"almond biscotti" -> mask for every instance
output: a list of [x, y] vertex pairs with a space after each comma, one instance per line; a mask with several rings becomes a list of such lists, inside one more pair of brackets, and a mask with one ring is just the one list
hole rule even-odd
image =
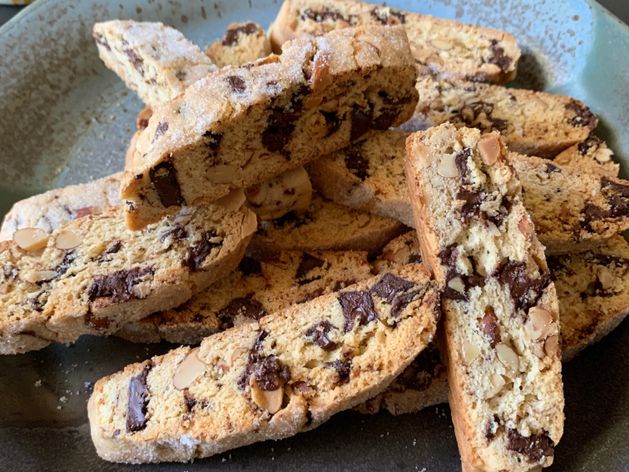
[[99, 213], [111, 207], [122, 205], [119, 196], [119, 188], [122, 174], [118, 173], [88, 183], [68, 186], [60, 189], [56, 189], [16, 202], [5, 216], [0, 229], [0, 241], [12, 239], [16, 230], [26, 228], [39, 228], [49, 233], [56, 229], [60, 226], [83, 216]]
[[340, 289], [371, 276], [371, 266], [368, 261], [366, 252], [350, 251], [330, 251], [308, 252], [291, 251], [281, 253], [277, 258], [261, 261], [246, 257], [242, 260], [238, 270], [213, 284], [205, 290], [194, 296], [185, 304], [174, 309], [156, 313], [144, 319], [125, 324], [115, 335], [136, 342], [158, 342], [162, 340], [183, 344], [198, 344], [206, 336], [248, 322], [255, 321], [266, 315]]
[[135, 91], [146, 104], [154, 108], [182, 93], [188, 86], [217, 69], [210, 59], [195, 45], [187, 40], [180, 32], [161, 23], [137, 22], [130, 20], [114, 20], [94, 24], [93, 35], [98, 48], [99, 55], [104, 64], [124, 80], [127, 87]]
[[392, 239], [405, 231], [404, 225], [394, 219], [355, 210], [332, 202], [315, 195], [307, 211], [288, 213], [279, 218], [260, 222], [258, 229], [252, 240], [248, 250], [261, 259], [279, 255], [282, 251], [353, 250], [377, 252]]
[[60, 227], [50, 234], [38, 228], [28, 228], [17, 231], [12, 240], [0, 243], [0, 258], [3, 269], [0, 279], [0, 354], [14, 354], [42, 348], [53, 342], [73, 342], [82, 334], [109, 334], [118, 330], [123, 323], [143, 318], [156, 311], [178, 306], [219, 278], [226, 276], [237, 266], [256, 227], [256, 216], [243, 205], [245, 197], [241, 195], [228, 197], [212, 205], [183, 209], [177, 214], [147, 228], [141, 232], [132, 232], [126, 228], [123, 208], [116, 207], [99, 214], [85, 216]]
[[134, 364], [97, 382], [88, 404], [88, 412], [92, 437], [99, 455], [108, 461], [132, 463], [193, 460], [259, 441], [284, 438], [316, 427], [338, 412], [352, 407], [377, 394], [416, 357], [432, 339], [439, 314], [438, 293], [424, 270], [414, 264], [362, 282], [342, 290], [206, 338], [197, 349], [183, 347], [141, 363]]
[[263, 28], [259, 24], [252, 22], [245, 22], [243, 23], [234, 23], [230, 24], [223, 37], [208, 47], [206, 53], [213, 63], [219, 67], [230, 66], [239, 67], [245, 64], [267, 56], [272, 53], [270, 43]]
[[[582, 253], [548, 257], [547, 261], [556, 287], [560, 310], [560, 326], [562, 361], [567, 362], [586, 347], [600, 340], [622, 322], [629, 313], [629, 286], [626, 282], [629, 272], [629, 245], [621, 236], [616, 236], [595, 250]], [[446, 369], [440, 358], [436, 342], [424, 350], [386, 390], [357, 408], [360, 412], [372, 414], [385, 409], [395, 415], [415, 412], [427, 407], [447, 401], [447, 378]], [[421, 261], [416, 232], [409, 232], [390, 242], [383, 250], [381, 256], [373, 263], [381, 272], [385, 272], [397, 266]]]
[[[441, 303], [444, 319], [443, 331], [448, 370], [450, 407], [464, 470], [503, 471], [528, 471], [551, 465], [554, 449], [563, 434], [563, 392], [559, 344], [558, 302], [543, 251], [521, 199], [519, 182], [506, 157], [506, 151], [497, 132], [481, 137], [480, 131], [468, 128], [456, 129], [451, 123], [410, 135], [407, 141], [407, 182], [416, 219], [422, 256], [443, 288]], [[459, 169], [455, 174], [444, 169]]]
[[453, 123], [458, 127], [473, 127], [485, 132], [500, 131], [510, 151], [544, 157], [552, 157], [569, 147], [585, 140], [597, 125], [598, 119], [585, 104], [570, 97], [554, 95], [547, 93], [471, 82], [439, 80], [427, 75], [419, 78], [416, 85], [419, 95], [419, 99], [414, 116], [401, 127], [408, 131], [421, 130], [447, 122]]
[[278, 15], [270, 29], [270, 35], [273, 47], [277, 50], [286, 41], [303, 34], [322, 34], [335, 29], [361, 25], [403, 25], [406, 29], [418, 70], [423, 74], [430, 73], [446, 78], [456, 78], [484, 82], [501, 83], [515, 78], [520, 51], [515, 40], [511, 34], [496, 30], [410, 12], [401, 11], [385, 6], [348, 0], [337, 0], [333, 2], [322, 0], [285, 0]]
[[131, 167], [124, 175], [120, 196], [126, 201], [129, 228], [139, 229], [184, 205], [194, 205], [215, 200], [235, 188], [246, 188], [346, 146], [372, 129], [383, 130], [406, 121], [414, 109], [417, 93], [414, 87], [416, 73], [405, 32], [402, 27], [366, 27], [337, 30], [320, 37], [296, 39], [287, 44], [281, 56], [271, 56], [251, 67], [229, 68], [214, 73], [188, 87], [183, 94], [156, 110], [138, 139]]
[[[523, 190], [524, 203], [535, 224], [538, 237], [547, 248], [547, 254], [558, 254], [590, 249], [604, 240], [629, 228], [629, 183], [623, 180], [599, 175], [577, 166], [565, 167], [545, 159], [508, 152], [508, 159], [517, 171]], [[336, 202], [356, 209], [394, 218], [409, 226], [414, 223], [403, 170], [404, 150], [404, 134], [394, 131], [388, 131], [371, 137], [346, 149], [311, 163], [308, 169], [313, 182], [320, 193]], [[455, 161], [451, 168], [440, 169], [443, 175], [457, 175], [460, 171]]]

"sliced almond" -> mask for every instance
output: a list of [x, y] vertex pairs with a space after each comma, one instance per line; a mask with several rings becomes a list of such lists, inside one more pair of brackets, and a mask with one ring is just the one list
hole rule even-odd
[[477, 146], [480, 155], [483, 162], [488, 165], [493, 165], [498, 159], [501, 153], [500, 141], [498, 136], [492, 133], [484, 136], [478, 141]]
[[467, 365], [469, 365], [480, 356], [480, 347], [468, 341], [463, 341], [463, 349], [462, 351], [464, 360]]
[[45, 281], [51, 280], [57, 276], [57, 272], [44, 270], [43, 271], [28, 270], [21, 273], [20, 278], [25, 281], [31, 283], [37, 283]]
[[257, 219], [256, 214], [251, 211], [248, 211], [243, 218], [241, 229], [241, 237], [245, 238], [251, 235], [256, 231], [257, 227]]
[[34, 251], [42, 249], [47, 245], [49, 235], [43, 230], [39, 228], [23, 228], [15, 232], [13, 236], [13, 241], [22, 249], [29, 251]]
[[538, 340], [548, 335], [552, 327], [552, 323], [553, 319], [551, 313], [544, 309], [539, 307], [532, 307], [528, 312], [529, 317], [525, 326], [531, 337], [531, 339]]
[[495, 348], [496, 350], [497, 356], [500, 361], [511, 374], [515, 373], [519, 371], [519, 360], [518, 355], [514, 352], [512, 348], [507, 345], [503, 343], [498, 343]]
[[430, 43], [436, 48], [440, 50], [448, 50], [452, 49], [453, 45], [452, 42], [442, 39], [437, 38], [435, 39], [430, 40]]
[[192, 383], [206, 371], [207, 366], [198, 357], [199, 348], [195, 348], [190, 351], [184, 359], [180, 362], [175, 371], [173, 379], [174, 387], [178, 390], [182, 390], [189, 387]]
[[559, 349], [559, 336], [557, 335], [552, 335], [547, 338], [544, 344], [544, 352], [549, 356], [553, 356], [557, 354]]
[[462, 294], [465, 294], [465, 286], [461, 277], [454, 277], [448, 281], [448, 287]]
[[260, 407], [268, 411], [269, 413], [274, 414], [281, 409], [283, 397], [283, 390], [281, 387], [275, 390], [269, 391], [265, 391], [260, 388], [259, 387], [253, 378], [251, 378], [250, 383], [252, 400]]
[[63, 230], [58, 233], [55, 240], [55, 245], [58, 249], [65, 250], [69, 250], [74, 248], [80, 245], [82, 241], [80, 237], [70, 230]]
[[518, 224], [518, 228], [523, 235], [528, 237], [532, 234], [534, 230], [534, 226], [532, 222], [528, 213], [525, 213], [520, 220]]
[[457, 168], [455, 158], [457, 157], [453, 154], [449, 154], [442, 157], [438, 164], [437, 169], [437, 173], [443, 177], [449, 178], [458, 177], [459, 173]]
[[242, 359], [246, 360], [249, 350], [244, 347], [234, 348], [230, 357], [230, 361], [232, 365], [239, 360]]
[[497, 395], [501, 391], [505, 384], [505, 380], [501, 375], [497, 374], [492, 374], [489, 380], [488, 390], [485, 393], [485, 399], [489, 399]]

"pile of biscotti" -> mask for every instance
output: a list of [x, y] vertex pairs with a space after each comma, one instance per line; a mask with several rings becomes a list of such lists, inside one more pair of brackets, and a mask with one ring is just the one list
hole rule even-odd
[[204, 51], [164, 24], [117, 20], [95, 24], [93, 34], [101, 60], [144, 100], [124, 162], [124, 171], [99, 180], [49, 191], [16, 203], [1, 227], [0, 354], [15, 354], [43, 348], [53, 342], [71, 343], [82, 335], [116, 335], [134, 342], [173, 342], [186, 345], [97, 381], [88, 406], [92, 437], [99, 455], [109, 461], [132, 463], [194, 460], [258, 441], [284, 438], [317, 426], [339, 411], [408, 413], [449, 400], [464, 471], [524, 471], [549, 466], [564, 429], [561, 364], [614, 329], [629, 312], [629, 245], [619, 233], [629, 228], [629, 182], [621, 180], [611, 150], [593, 133], [599, 119], [578, 99], [503, 86], [516, 75], [520, 49], [508, 33], [356, 1], [286, 0], [268, 33], [253, 22], [231, 24], [223, 37]]

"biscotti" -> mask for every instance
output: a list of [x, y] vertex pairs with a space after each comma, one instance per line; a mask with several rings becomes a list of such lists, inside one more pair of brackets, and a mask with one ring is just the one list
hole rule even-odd
[[[616, 236], [594, 251], [560, 256], [550, 256], [547, 260], [555, 284], [559, 302], [562, 361], [567, 362], [586, 347], [602, 339], [625, 319], [629, 311], [629, 287], [625, 282], [629, 274], [629, 245], [622, 237]], [[446, 369], [440, 358], [436, 342], [426, 348], [385, 391], [356, 408], [361, 412], [372, 414], [385, 409], [395, 415], [416, 412], [432, 405], [447, 402], [447, 378]], [[412, 263], [420, 263], [421, 259], [416, 233], [411, 231], [391, 241], [383, 250], [381, 255], [373, 264], [382, 272], [386, 272], [397, 266]]]
[[303, 251], [332, 250], [362, 250], [376, 253], [390, 240], [404, 232], [405, 226], [396, 220], [355, 210], [332, 202], [315, 195], [309, 208], [302, 212], [291, 212], [277, 219], [260, 222], [258, 230], [254, 236], [249, 247], [249, 252], [263, 258], [275, 256], [284, 251], [296, 250]]
[[598, 119], [584, 103], [570, 97], [554, 95], [542, 92], [469, 82], [438, 80], [430, 76], [419, 77], [416, 86], [420, 96], [414, 116], [401, 127], [407, 131], [421, 130], [447, 122], [453, 123], [458, 127], [473, 127], [485, 132], [500, 131], [510, 151], [545, 157], [552, 157], [570, 146], [583, 142], [597, 125]]
[[497, 132], [481, 137], [480, 130], [465, 128], [458, 130], [449, 123], [426, 131], [413, 134], [408, 138], [406, 164], [407, 182], [417, 223], [422, 259], [431, 269], [436, 280], [443, 288], [441, 304], [444, 317], [443, 334], [448, 370], [450, 407], [464, 470], [503, 471], [528, 471], [551, 465], [554, 449], [563, 434], [563, 392], [559, 344], [558, 302], [543, 251], [521, 199], [519, 182], [506, 157], [506, 150]]
[[594, 135], [590, 135], [587, 139], [564, 150], [554, 158], [554, 162], [566, 167], [571, 167], [579, 170], [583, 172], [591, 172], [610, 177], [617, 177], [621, 166], [613, 160], [614, 154], [604, 141]]
[[284, 438], [318, 426], [335, 413], [353, 407], [378, 393], [411, 362], [432, 339], [439, 314], [438, 293], [424, 270], [415, 264], [365, 281], [342, 290], [206, 338], [197, 350], [184, 347], [144, 362], [127, 366], [124, 370], [98, 381], [88, 404], [91, 433], [98, 455], [109, 461], [131, 463], [170, 461], [190, 461], [263, 440]]
[[271, 54], [271, 48], [270, 43], [263, 28], [259, 24], [252, 22], [246, 22], [244, 23], [234, 23], [230, 24], [223, 38], [215, 42], [207, 48], [206, 53], [217, 67], [231, 66], [238, 67]]
[[496, 83], [501, 83], [512, 79], [516, 76], [517, 64], [521, 53], [514, 38], [511, 34], [500, 31], [410, 12], [401, 11], [385, 6], [347, 0], [337, 0], [333, 3], [323, 0], [285, 0], [277, 17], [270, 28], [270, 35], [273, 47], [278, 50], [284, 42], [302, 34], [322, 34], [334, 29], [362, 25], [403, 25], [406, 29], [417, 66], [421, 74], [435, 74], [445, 78], [453, 78]]
[[47, 232], [51, 232], [60, 226], [80, 217], [101, 212], [111, 207], [121, 205], [121, 201], [119, 197], [119, 187], [122, 174], [118, 173], [85, 184], [71, 185], [60, 189], [56, 189], [16, 202], [5, 216], [0, 229], [0, 240], [11, 240], [16, 230], [24, 228], [40, 228]]
[[366, 252], [348, 251], [336, 251], [310, 252], [288, 251], [270, 260], [260, 261], [246, 257], [241, 263], [238, 269], [190, 299], [187, 303], [174, 309], [156, 313], [145, 319], [126, 324], [115, 335], [136, 342], [158, 342], [162, 340], [183, 344], [198, 344], [204, 337], [240, 324], [257, 320], [263, 316], [335, 291], [371, 276], [371, 266], [368, 261]]
[[161, 23], [139, 22], [128, 20], [114, 20], [94, 24], [93, 35], [98, 48], [99, 55], [104, 64], [124, 80], [127, 87], [135, 91], [146, 104], [154, 108], [182, 93], [188, 86], [217, 69], [210, 59], [195, 45], [188, 41], [180, 32]]
[[227, 275], [237, 266], [256, 227], [256, 216], [243, 205], [245, 196], [241, 193], [211, 205], [183, 209], [177, 214], [147, 228], [142, 232], [132, 232], [126, 228], [123, 208], [115, 207], [100, 214], [85, 216], [60, 227], [49, 235], [40, 229], [28, 228], [17, 231], [12, 240], [0, 243], [0, 259], [4, 269], [0, 278], [0, 305], [2, 309], [0, 320], [0, 354], [13, 354], [42, 348], [52, 342], [73, 342], [82, 334], [109, 334], [118, 330], [123, 323], [141, 319], [156, 311], [178, 306], [213, 282]]
[[[565, 167], [545, 159], [508, 152], [508, 159], [519, 175], [523, 190], [524, 203], [535, 224], [538, 237], [547, 248], [547, 254], [566, 253], [590, 249], [604, 240], [629, 228], [629, 183], [623, 180], [597, 175], [575, 166]], [[320, 193], [336, 202], [356, 209], [394, 218], [410, 226], [413, 218], [403, 171], [404, 149], [404, 134], [394, 131], [388, 131], [371, 137], [346, 149], [311, 163], [309, 169], [312, 180]], [[459, 173], [455, 162], [455, 166], [443, 172]]]
[[337, 30], [320, 37], [297, 39], [287, 44], [281, 56], [270, 56], [250, 67], [226, 68], [194, 83], [180, 96], [156, 110], [137, 141], [134, 158], [121, 186], [121, 196], [126, 202], [128, 224], [131, 229], [139, 229], [184, 205], [194, 205], [215, 200], [235, 188], [246, 188], [304, 164], [327, 153], [343, 148], [372, 129], [383, 129], [400, 124], [410, 117], [418, 98], [414, 86], [416, 73], [405, 32], [402, 27], [368, 27]]

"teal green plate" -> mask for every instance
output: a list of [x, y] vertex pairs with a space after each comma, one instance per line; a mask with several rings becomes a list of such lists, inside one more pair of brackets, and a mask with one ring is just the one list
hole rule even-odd
[[[141, 102], [99, 62], [90, 34], [93, 22], [115, 18], [159, 20], [175, 26], [201, 46], [219, 37], [229, 22], [250, 19], [268, 26], [280, 6], [274, 0], [156, 0], [115, 2], [91, 0], [42, 0], [27, 8], [0, 29], [0, 214], [17, 199], [57, 186], [84, 181], [119, 171]], [[454, 471], [460, 466], [447, 406], [429, 409], [417, 414], [394, 417], [387, 414], [364, 416], [351, 412], [339, 415], [317, 430], [284, 441], [258, 444], [189, 465], [129, 467], [105, 463], [97, 458], [89, 437], [85, 407], [91, 383], [133, 361], [167, 350], [167, 345], [146, 347], [111, 339], [85, 338], [71, 347], [55, 346], [27, 355], [0, 357], [0, 466], [5, 470], [35, 471], [74, 470], [106, 471], [131, 470], [190, 471], [194, 470], [403, 471]], [[572, 95], [587, 102], [602, 119], [598, 133], [607, 140], [623, 164], [623, 173], [627, 176], [629, 149], [629, 29], [592, 1], [578, 0], [445, 0], [401, 1], [387, 2], [394, 6], [507, 30], [515, 35], [524, 51], [517, 85]], [[629, 471], [629, 459], [629, 329], [627, 323], [565, 367], [566, 428], [552, 471]]]

